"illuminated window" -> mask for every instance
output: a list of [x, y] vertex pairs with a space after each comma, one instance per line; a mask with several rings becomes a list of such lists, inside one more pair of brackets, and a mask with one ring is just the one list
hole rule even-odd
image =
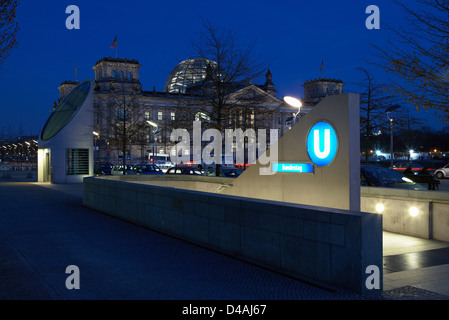
[[173, 122], [175, 119], [175, 112], [171, 112], [170, 114], [170, 118]]
[[144, 114], [145, 120], [149, 120], [150, 118], [150, 112], [149, 111], [145, 111], [145, 116]]
[[158, 111], [158, 120], [163, 120], [163, 112], [162, 111]]

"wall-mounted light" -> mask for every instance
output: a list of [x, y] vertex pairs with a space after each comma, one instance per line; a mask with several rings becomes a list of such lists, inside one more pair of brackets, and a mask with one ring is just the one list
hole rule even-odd
[[381, 203], [377, 203], [375, 208], [376, 210], [376, 212], [381, 213], [385, 210], [385, 206]]
[[417, 207], [413, 206], [409, 208], [409, 212], [410, 216], [415, 217], [419, 214], [419, 209]]

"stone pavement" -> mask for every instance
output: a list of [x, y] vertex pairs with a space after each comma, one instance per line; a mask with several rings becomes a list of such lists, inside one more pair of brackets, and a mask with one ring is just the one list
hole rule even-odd
[[400, 288], [406, 286], [411, 286], [448, 296], [449, 298], [449, 243], [441, 241], [424, 239], [386, 232], [384, 232], [383, 240], [384, 244], [384, 264], [383, 268], [384, 274], [384, 291]]
[[[0, 184], [0, 299], [5, 300], [207, 300], [350, 300], [373, 299], [448, 299], [449, 295], [444, 295], [437, 291], [428, 291], [437, 288], [415, 285], [404, 280], [400, 286], [393, 286], [379, 297], [365, 297], [349, 292], [325, 288], [302, 282], [191, 244], [102, 214], [82, 206], [82, 185], [56, 185], [31, 182], [1, 182]], [[80, 271], [80, 290], [66, 288], [66, 281], [69, 275], [64, 272], [69, 265], [76, 265]]]

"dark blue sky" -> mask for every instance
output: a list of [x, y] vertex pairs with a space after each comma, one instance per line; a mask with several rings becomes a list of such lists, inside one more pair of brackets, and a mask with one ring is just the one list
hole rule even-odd
[[[162, 90], [167, 76], [176, 64], [192, 55], [191, 43], [202, 29], [201, 18], [206, 18], [216, 25], [237, 31], [242, 44], [256, 43], [254, 54], [269, 65], [280, 98], [285, 95], [303, 96], [302, 84], [308, 80], [321, 77], [338, 78], [346, 83], [345, 92], [354, 90], [350, 84], [361, 80], [364, 76], [354, 68], [361, 67], [368, 68], [379, 82], [384, 80], [383, 72], [365, 63], [364, 58], [371, 59], [372, 44], [382, 45], [391, 34], [386, 25], [396, 26], [405, 23], [398, 8], [390, 0], [322, 1], [278, 0], [177, 1], [115, 0], [104, 1], [70, 0], [44, 0], [40, 1], [22, 1], [17, 11], [20, 30], [17, 36], [19, 43], [4, 65], [0, 66], [0, 99], [1, 111], [0, 126], [6, 127], [10, 125], [16, 131], [21, 124], [25, 135], [38, 133], [47, 119], [55, 101], [59, 97], [58, 87], [64, 80], [75, 80], [75, 65], [78, 71], [78, 81], [94, 77], [93, 66], [103, 57], [115, 57], [115, 50], [109, 47], [118, 34], [118, 57], [136, 59], [142, 64], [140, 79], [144, 90]], [[366, 7], [373, 4], [380, 8], [381, 30], [369, 30], [365, 28]], [[80, 8], [80, 30], [68, 30], [65, 25], [66, 17], [66, 7], [73, 4]], [[419, 116], [431, 121], [434, 117], [429, 113], [420, 112]], [[323, 72], [319, 73], [322, 60], [324, 64]]]

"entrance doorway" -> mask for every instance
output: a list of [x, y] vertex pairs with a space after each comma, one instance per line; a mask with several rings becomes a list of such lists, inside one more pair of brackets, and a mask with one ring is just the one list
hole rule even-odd
[[43, 164], [40, 166], [42, 170], [42, 177], [40, 181], [43, 182], [51, 182], [51, 154], [50, 149], [43, 149], [41, 152], [43, 153], [41, 157]]

